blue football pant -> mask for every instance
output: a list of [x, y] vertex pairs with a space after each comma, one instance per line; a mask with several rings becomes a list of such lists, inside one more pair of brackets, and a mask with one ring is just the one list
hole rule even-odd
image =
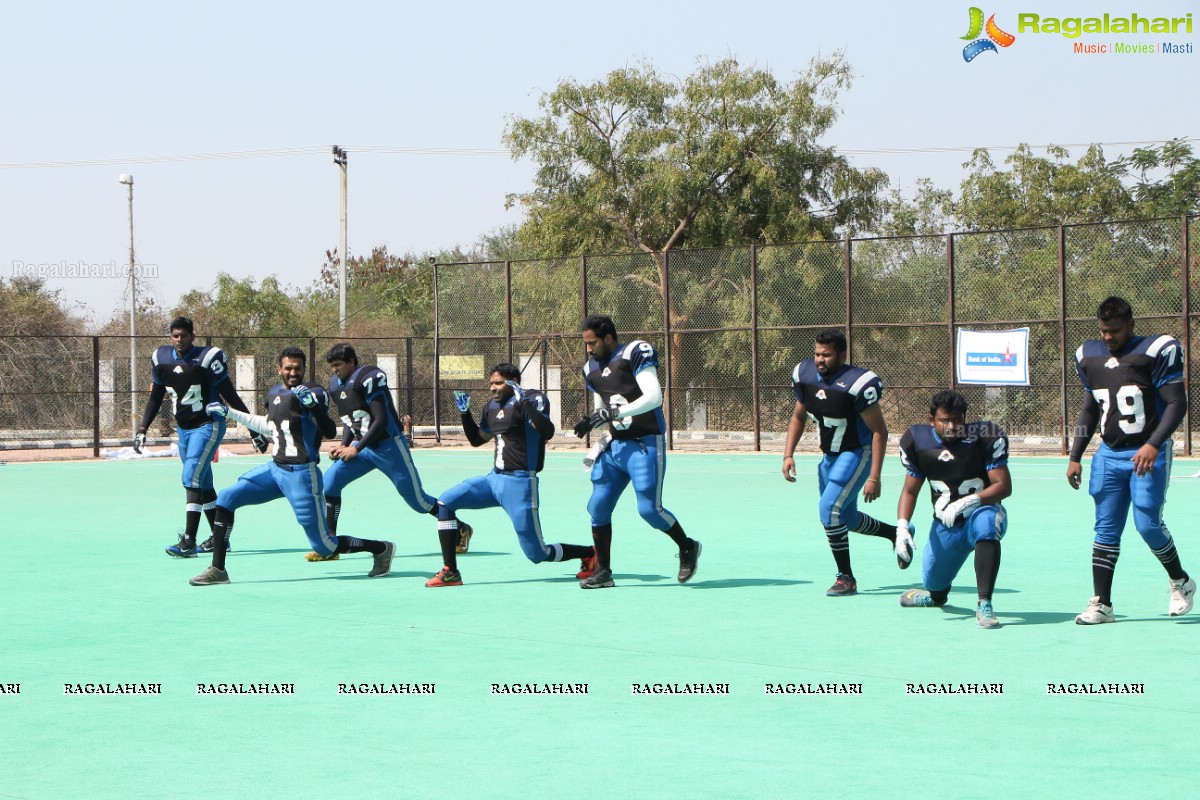
[[857, 509], [857, 499], [868, 478], [871, 459], [865, 447], [834, 454], [824, 454], [818, 467], [820, 497], [819, 508], [822, 525], [828, 530], [844, 526], [851, 530], [857, 529], [861, 517]]
[[443, 493], [437, 500], [452, 513], [462, 509], [480, 509], [500, 507], [507, 513], [518, 536], [522, 551], [531, 562], [538, 563], [548, 560], [561, 560], [561, 550], [556, 556], [551, 546], [547, 546], [543, 539], [538, 508], [539, 501], [537, 476], [526, 471], [517, 471], [511, 474], [504, 474], [493, 471], [464, 481]]
[[423, 490], [418, 472], [403, 436], [397, 436], [382, 441], [371, 447], [363, 449], [356, 457], [348, 461], [336, 460], [325, 473], [326, 496], [340, 497], [345, 486], [373, 470], [377, 469], [387, 476], [406, 503], [416, 512], [426, 514], [432, 511], [438, 501]]
[[242, 474], [234, 485], [221, 491], [216, 504], [232, 512], [243, 506], [262, 504], [283, 497], [287, 498], [298, 522], [304, 530], [314, 551], [326, 557], [337, 551], [338, 539], [331, 535], [326, 524], [322, 474], [315, 464], [300, 465], [295, 471], [271, 461]]
[[219, 417], [195, 429], [178, 429], [178, 452], [183, 463], [182, 484], [187, 489], [213, 490], [214, 486], [211, 462], [227, 429], [225, 419]]
[[612, 513], [623, 491], [632, 482], [637, 498], [638, 512], [647, 523], [657, 530], [668, 531], [676, 524], [676, 518], [662, 506], [662, 492], [665, 475], [665, 440], [661, 434], [633, 440], [614, 440], [592, 467], [591, 476], [593, 488], [588, 507], [593, 528], [611, 524]]
[[1119, 546], [1132, 504], [1134, 524], [1144, 541], [1155, 551], [1167, 546], [1171, 536], [1162, 519], [1172, 462], [1173, 443], [1168, 439], [1163, 445], [1150, 473], [1143, 476], [1137, 476], [1130, 460], [1137, 449], [1113, 450], [1102, 444], [1092, 460], [1089, 481], [1089, 492], [1094, 499], [1096, 512], [1095, 543], [1111, 547]]
[[956, 576], [978, 541], [1001, 541], [1007, 529], [1007, 516], [1003, 507], [997, 504], [978, 506], [966, 520], [948, 528], [936, 519], [932, 522], [922, 560], [923, 582], [926, 589], [937, 592], [949, 590]]

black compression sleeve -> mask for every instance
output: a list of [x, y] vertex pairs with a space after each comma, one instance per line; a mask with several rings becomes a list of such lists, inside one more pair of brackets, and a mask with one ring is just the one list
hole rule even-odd
[[226, 379], [219, 383], [217, 387], [218, 396], [225, 401], [227, 406], [246, 413], [251, 413], [246, 405], [235, 390], [231, 380]]
[[526, 399], [521, 404], [521, 408], [526, 417], [534, 428], [544, 439], [548, 440], [553, 438], [555, 432], [555, 428], [553, 424], [549, 419], [539, 412], [533, 403]]
[[141, 432], [147, 431], [160, 410], [164, 398], [166, 393], [166, 386], [163, 384], [154, 384], [138, 429]]
[[1159, 388], [1158, 395], [1165, 405], [1159, 420], [1158, 424], [1149, 437], [1147, 443], [1157, 448], [1161, 448], [1162, 444], [1167, 440], [1182, 421], [1187, 409], [1187, 400], [1182, 381], [1167, 384]]
[[381, 441], [386, 437], [388, 409], [383, 397], [377, 397], [370, 402], [371, 424], [363, 434], [361, 441], [357, 444], [357, 449], [360, 451]]
[[470, 444], [475, 448], [487, 443], [473, 417], [468, 413], [461, 414], [464, 432]]
[[1075, 429], [1070, 451], [1069, 460], [1073, 462], [1081, 462], [1082, 455], [1095, 432], [1100, 418], [1100, 409], [1097, 402], [1089, 391], [1085, 396], [1083, 406], [1075, 425]]

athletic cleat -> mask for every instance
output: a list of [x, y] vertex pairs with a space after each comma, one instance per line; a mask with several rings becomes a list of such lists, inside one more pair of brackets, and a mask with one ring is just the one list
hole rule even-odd
[[678, 555], [680, 562], [679, 570], [677, 579], [679, 583], [685, 583], [693, 577], [696, 571], [698, 559], [702, 550], [702, 545], [698, 540], [690, 539], [690, 546], [685, 549], [681, 549]]
[[911, 530], [897, 527], [896, 539], [894, 549], [897, 559], [898, 566], [902, 570], [907, 569], [911, 564], [914, 551], [914, 542]]
[[576, 574], [576, 578], [581, 580], [590, 577], [597, 567], [597, 557], [594, 552], [593, 555], [587, 558], [581, 559], [581, 570]]
[[834, 584], [827, 590], [826, 595], [831, 597], [848, 596], [857, 594], [857, 584], [855, 578], [849, 575], [842, 573], [838, 573]]
[[201, 586], [221, 584], [226, 584], [230, 583], [229, 577], [227, 571], [213, 566], [209, 566], [200, 574], [189, 580], [189, 584], [193, 586]]
[[977, 606], [976, 617], [978, 626], [987, 629], [1000, 627], [1000, 623], [995, 614], [990, 600], [980, 600]]
[[[212, 553], [214, 549], [214, 537], [211, 536], [199, 545], [199, 550], [205, 553]], [[226, 552], [230, 552], [231, 548], [230, 544], [227, 540], [225, 548]]]
[[450, 586], [459, 586], [463, 585], [463, 581], [459, 572], [452, 570], [448, 566], [444, 566], [435, 576], [425, 582], [425, 586], [431, 588]]
[[165, 548], [165, 552], [170, 556], [178, 558], [192, 558], [198, 556], [198, 549], [196, 545], [194, 537], [190, 538], [181, 533], [179, 536], [179, 541], [175, 544]]
[[1077, 624], [1086, 625], [1109, 623], [1115, 622], [1115, 616], [1113, 612], [1113, 607], [1102, 603], [1099, 597], [1095, 596], [1089, 599], [1088, 607], [1074, 619]]
[[1169, 616], [1180, 616], [1186, 614], [1192, 609], [1196, 590], [1196, 583], [1190, 576], [1184, 579], [1170, 581], [1170, 593]]
[[313, 551], [305, 554], [305, 559], [310, 562], [317, 562], [338, 560], [340, 553], [334, 552], [326, 556]]
[[610, 569], [597, 566], [590, 576], [585, 579], [580, 581], [580, 588], [585, 589], [594, 589], [614, 587], [615, 583]]
[[902, 607], [933, 607], [934, 603], [930, 592], [923, 589], [909, 589], [901, 594], [899, 602]]
[[458, 524], [459, 535], [459, 541], [455, 549], [457, 554], [464, 554], [468, 552], [470, 540], [473, 534], [473, 528], [468, 524], [460, 520]]
[[387, 575], [390, 571], [395, 549], [394, 543], [390, 542], [384, 542], [384, 552], [373, 556], [373, 567], [368, 573], [367, 577], [382, 577]]

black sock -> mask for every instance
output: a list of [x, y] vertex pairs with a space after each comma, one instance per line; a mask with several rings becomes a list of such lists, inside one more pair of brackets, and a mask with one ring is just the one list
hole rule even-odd
[[860, 518], [857, 526], [852, 529], [855, 532], [870, 536], [874, 536], [887, 539], [894, 545], [896, 538], [896, 526], [884, 523], [866, 514], [860, 513]]
[[945, 605], [948, 599], [951, 587], [947, 587], [946, 589], [937, 591], [930, 590], [931, 599], [934, 605], [938, 607]]
[[599, 567], [611, 569], [610, 563], [611, 553], [612, 529], [611, 524], [599, 526], [592, 526], [592, 532], [595, 551]]
[[665, 533], [674, 541], [681, 550], [687, 549], [690, 541], [684, 532], [677, 520]]
[[214, 510], [213, 531], [213, 542], [214, 546], [212, 566], [218, 569], [225, 570], [227, 544], [234, 522], [234, 512], [218, 505]]
[[336, 552], [340, 554], [361, 552], [365, 551], [375, 555], [383, 553], [386, 548], [385, 542], [380, 541], [363, 539], [347, 536], [338, 537], [338, 544]]
[[974, 561], [977, 583], [978, 596], [980, 600], [991, 600], [1001, 560], [1001, 542], [991, 540], [982, 540], [976, 542]]
[[1104, 605], [1111, 605], [1111, 593], [1114, 573], [1120, 550], [1119, 545], [1111, 546], [1093, 543], [1093, 581], [1095, 594]]
[[186, 499], [184, 536], [189, 540], [194, 542], [196, 537], [203, 508], [202, 491], [198, 489], [185, 489], [185, 495]]
[[438, 533], [440, 546], [442, 554], [444, 566], [449, 567], [453, 572], [458, 572], [456, 548], [459, 542], [460, 536], [457, 527], [450, 529], [439, 529]]
[[595, 550], [594, 546], [587, 545], [559, 544], [551, 545], [551, 548], [557, 548], [561, 553], [561, 557], [556, 560], [563, 561], [567, 561], [577, 559], [586, 559], [591, 558], [594, 554]]
[[340, 496], [334, 497], [326, 496], [326, 519], [327, 527], [331, 535], [336, 536], [337, 526], [342, 504], [342, 500]]
[[217, 498], [217, 492], [213, 489], [206, 489], [202, 494], [203, 512], [206, 518], [211, 532], [215, 519], [215, 506]]
[[839, 526], [835, 528], [826, 528], [827, 539], [839, 573], [852, 577], [851, 562], [849, 548], [849, 539], [846, 526]]
[[1161, 548], [1151, 550], [1154, 554], [1163, 565], [1167, 572], [1170, 579], [1174, 581], [1183, 580], [1187, 578], [1187, 574], [1183, 569], [1172, 538], [1168, 532], [1167, 537], [1167, 543]]

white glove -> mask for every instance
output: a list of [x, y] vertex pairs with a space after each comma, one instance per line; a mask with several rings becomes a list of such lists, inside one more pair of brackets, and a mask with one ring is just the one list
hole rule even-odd
[[583, 461], [585, 469], [590, 470], [596, 461], [608, 447], [612, 440], [611, 434], [606, 429], [597, 439], [585, 457]]
[[953, 527], [960, 515], [964, 517], [968, 516], [974, 509], [980, 505], [980, 501], [977, 495], [973, 493], [965, 496], [945, 506], [937, 515], [939, 520], [947, 527]]

